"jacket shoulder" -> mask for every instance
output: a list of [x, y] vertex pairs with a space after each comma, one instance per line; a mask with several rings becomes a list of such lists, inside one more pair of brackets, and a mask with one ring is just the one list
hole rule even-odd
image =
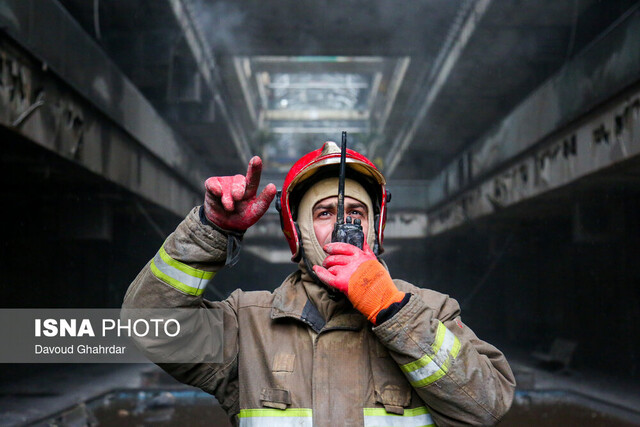
[[420, 297], [428, 307], [437, 312], [437, 318], [442, 319], [454, 318], [460, 314], [460, 307], [457, 301], [453, 298], [446, 294], [441, 293], [437, 291], [425, 288], [421, 288], [402, 280], [394, 279], [394, 282], [400, 291], [411, 293]]
[[229, 296], [228, 301], [238, 309], [253, 307], [271, 308], [273, 302], [274, 294], [269, 291], [244, 291], [240, 289], [237, 289]]

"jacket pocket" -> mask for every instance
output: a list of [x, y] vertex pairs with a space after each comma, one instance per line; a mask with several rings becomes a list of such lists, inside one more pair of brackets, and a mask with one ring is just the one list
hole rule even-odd
[[264, 407], [279, 409], [283, 410], [287, 408], [287, 406], [291, 405], [291, 400], [289, 391], [284, 389], [268, 388], [263, 388], [260, 395], [260, 401]]
[[375, 398], [376, 402], [384, 406], [386, 412], [400, 415], [404, 415], [404, 409], [409, 407], [411, 403], [412, 388], [397, 364], [392, 358], [386, 348], [373, 336], [370, 337], [370, 359]]
[[279, 352], [274, 356], [272, 367], [272, 372], [276, 373], [279, 372], [285, 372], [289, 373], [294, 371], [295, 354], [291, 353]]

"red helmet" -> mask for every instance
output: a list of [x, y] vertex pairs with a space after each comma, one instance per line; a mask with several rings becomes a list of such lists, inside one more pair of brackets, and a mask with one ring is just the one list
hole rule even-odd
[[[292, 261], [297, 262], [300, 258], [300, 240], [299, 231], [295, 222], [293, 209], [295, 209], [305, 191], [314, 183], [329, 176], [337, 177], [341, 151], [335, 142], [328, 141], [320, 148], [305, 155], [292, 166], [285, 179], [282, 189], [276, 197], [276, 207], [280, 214], [281, 226], [292, 253]], [[386, 221], [386, 203], [390, 200], [390, 195], [385, 188], [386, 180], [372, 162], [358, 152], [347, 149], [346, 158], [347, 176], [361, 183], [370, 194], [374, 210], [374, 223], [378, 246], [378, 254], [383, 252], [382, 246], [384, 229]]]

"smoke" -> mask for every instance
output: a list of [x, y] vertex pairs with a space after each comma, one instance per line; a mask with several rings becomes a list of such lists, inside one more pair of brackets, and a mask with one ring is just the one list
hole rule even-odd
[[205, 0], [192, 0], [192, 6], [196, 20], [201, 30], [215, 52], [227, 52], [236, 53], [246, 49], [250, 39], [246, 23], [246, 12], [243, 12], [237, 4], [232, 2], [213, 2]]
[[[449, 24], [463, 0], [437, 0], [430, 2], [400, 1], [400, 7], [397, 0], [339, 2], [339, 8], [330, 2], [298, 2], [294, 1], [270, 2], [239, 2], [231, 0], [190, 0], [191, 8], [201, 30], [210, 43], [213, 50], [219, 54], [250, 55], [254, 53], [271, 52], [301, 55], [372, 55], [379, 54], [396, 56], [429, 54], [439, 44]], [[425, 19], [429, 19], [430, 25], [424, 25]]]

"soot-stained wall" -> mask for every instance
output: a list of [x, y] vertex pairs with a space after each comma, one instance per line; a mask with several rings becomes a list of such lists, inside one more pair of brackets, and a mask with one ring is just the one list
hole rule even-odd
[[571, 368], [583, 371], [593, 370], [626, 378], [640, 378], [640, 351], [637, 345], [640, 334], [640, 263], [639, 223], [640, 205], [635, 194], [617, 195], [612, 198], [607, 192], [589, 196], [588, 206], [603, 206], [608, 208], [594, 214], [565, 216], [542, 219], [532, 213], [530, 217], [500, 225], [467, 227], [463, 232], [427, 241], [424, 263], [432, 288], [456, 296], [462, 306], [463, 319], [482, 337], [531, 354], [535, 351], [547, 352], [556, 337], [576, 342]]

